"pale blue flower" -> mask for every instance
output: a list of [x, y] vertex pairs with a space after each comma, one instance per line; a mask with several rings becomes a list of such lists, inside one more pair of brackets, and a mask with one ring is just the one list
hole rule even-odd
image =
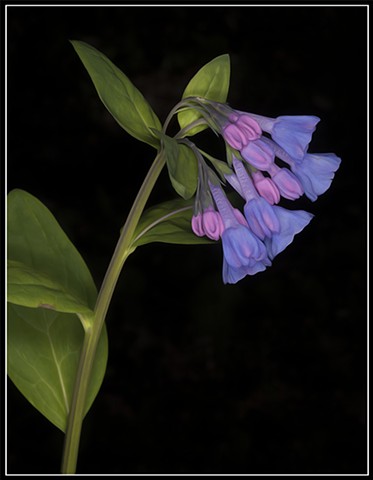
[[307, 197], [314, 201], [329, 188], [334, 177], [335, 172], [339, 167], [341, 160], [338, 156], [333, 153], [309, 154], [308, 152], [300, 162], [295, 162], [291, 168], [293, 172], [298, 178], [302, 184], [305, 193]]

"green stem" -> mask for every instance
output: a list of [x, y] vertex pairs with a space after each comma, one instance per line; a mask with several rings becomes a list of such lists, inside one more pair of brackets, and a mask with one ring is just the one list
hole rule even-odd
[[[203, 115], [204, 115], [204, 111], [198, 107], [198, 101], [196, 106], [196, 101], [197, 97], [189, 97], [182, 99], [180, 102], [175, 105], [169, 113], [164, 123], [162, 131], [165, 133], [172, 118], [177, 112], [179, 112], [193, 108], [194, 110], [198, 110]], [[186, 131], [190, 130], [192, 128], [192, 124], [191, 124], [186, 127], [185, 126]], [[177, 136], [181, 133], [179, 131], [179, 133]], [[206, 123], [208, 122], [203, 122]]]
[[124, 226], [98, 295], [91, 327], [86, 329], [74, 389], [71, 408], [69, 415], [65, 439], [61, 471], [65, 474], [73, 474], [76, 470], [81, 430], [85, 411], [86, 397], [93, 363], [100, 336], [115, 287], [124, 263], [130, 252], [131, 241], [135, 230], [149, 196], [165, 163], [163, 151], [162, 149], [156, 157], [138, 193]]
[[177, 139], [181, 139], [189, 131], [195, 127], [201, 125], [207, 125], [207, 123], [205, 119], [201, 118], [194, 121], [187, 126], [183, 128], [176, 134], [174, 138]]

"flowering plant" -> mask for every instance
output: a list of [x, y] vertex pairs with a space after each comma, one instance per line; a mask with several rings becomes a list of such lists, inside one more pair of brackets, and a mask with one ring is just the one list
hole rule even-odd
[[[234, 284], [247, 275], [253, 275], [266, 269], [272, 262], [310, 222], [313, 215], [302, 210], [290, 210], [278, 205], [282, 197], [294, 201], [304, 194], [313, 202], [328, 189], [341, 160], [333, 153], [308, 153], [308, 146], [319, 119], [314, 116], [282, 116], [271, 118], [233, 109], [226, 103], [230, 76], [229, 55], [221, 55], [202, 67], [187, 85], [181, 100], [170, 112], [163, 126], [143, 96], [127, 77], [105, 55], [83, 42], [73, 40], [72, 44], [87, 70], [103, 103], [121, 127], [134, 137], [156, 149], [157, 154], [139, 191], [124, 225], [105, 277], [98, 293], [86, 264], [48, 209], [32, 195], [17, 188], [8, 195], [8, 311], [8, 374], [21, 393], [49, 420], [65, 433], [62, 473], [75, 473], [82, 423], [102, 384], [107, 362], [108, 346], [105, 319], [119, 275], [128, 256], [142, 245], [153, 242], [188, 244], [208, 243], [221, 240], [223, 251], [223, 282]], [[149, 196], [165, 164], [174, 189], [181, 198], [168, 201], [144, 210]], [[217, 159], [200, 149], [190, 138], [207, 127], [224, 140], [226, 152], [225, 160]], [[224, 191], [231, 187], [243, 198], [243, 209], [234, 207]], [[169, 124], [175, 115], [181, 128], [174, 137], [167, 134]]]

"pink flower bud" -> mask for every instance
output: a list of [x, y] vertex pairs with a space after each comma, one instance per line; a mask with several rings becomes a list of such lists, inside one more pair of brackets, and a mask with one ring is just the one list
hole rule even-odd
[[244, 159], [253, 166], [261, 170], [268, 170], [273, 163], [275, 155], [271, 147], [261, 140], [257, 138], [257, 140], [250, 142], [242, 149], [241, 154]]
[[244, 132], [239, 129], [236, 124], [231, 123], [224, 127], [222, 133], [225, 140], [231, 147], [237, 150], [242, 150], [243, 146], [247, 144], [247, 140]]
[[299, 198], [304, 192], [303, 188], [300, 182], [297, 178], [291, 171], [286, 168], [281, 168], [274, 164], [269, 172], [271, 175], [273, 182], [275, 183], [283, 197], [292, 200]]
[[256, 188], [259, 194], [264, 198], [272, 205], [277, 204], [280, 200], [281, 196], [278, 188], [271, 178], [266, 177], [259, 171], [252, 173], [253, 180]]
[[221, 217], [219, 213], [212, 208], [214, 207], [209, 207], [203, 214], [202, 223], [203, 229], [205, 233], [210, 239], [214, 240], [218, 240], [222, 234], [224, 230], [224, 225]]
[[262, 131], [257, 121], [252, 118], [246, 114], [238, 115], [234, 113], [229, 116], [230, 122], [223, 129], [222, 133], [224, 138], [229, 145], [236, 150], [240, 150], [244, 147], [251, 141], [258, 139], [261, 135]]
[[262, 132], [262, 131], [258, 123], [258, 122], [248, 115], [245, 114], [240, 116], [236, 122], [236, 125], [245, 133], [247, 140], [252, 141], [257, 139], [261, 136]]
[[193, 232], [198, 236], [201, 237], [205, 235], [205, 233], [202, 226], [202, 213], [198, 213], [198, 214], [193, 216], [192, 219], [191, 224]]

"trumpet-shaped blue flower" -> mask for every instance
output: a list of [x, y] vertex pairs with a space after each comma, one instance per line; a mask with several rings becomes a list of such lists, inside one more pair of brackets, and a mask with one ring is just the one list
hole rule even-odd
[[333, 153], [326, 153], [324, 154], [306, 154], [301, 162], [295, 162], [291, 168], [293, 172], [298, 178], [302, 184], [305, 193], [307, 197], [314, 201], [329, 188], [334, 177], [335, 172], [339, 167], [341, 159]]
[[[329, 188], [336, 172], [340, 166], [341, 160], [338, 156], [333, 153], [324, 153], [316, 154], [306, 153], [301, 160], [296, 160], [292, 157], [282, 148], [266, 137], [263, 141], [272, 148], [276, 156], [285, 162], [290, 166], [291, 170], [301, 185], [303, 190], [307, 197], [314, 201]], [[271, 174], [275, 174], [277, 166], [272, 167]], [[287, 198], [285, 193], [281, 193]]]
[[261, 197], [256, 191], [253, 183], [244, 165], [235, 158], [233, 163], [240, 186], [246, 200], [244, 209], [245, 217], [252, 232], [265, 243], [268, 249], [268, 254], [271, 259], [286, 248], [293, 240], [295, 235], [301, 231], [312, 219], [313, 215], [304, 211], [291, 211], [276, 205], [271, 205], [266, 199]]
[[295, 235], [301, 232], [309, 223], [313, 217], [311, 213], [301, 210], [295, 211], [291, 211], [279, 206], [275, 206], [276, 210], [276, 215], [281, 226], [279, 232], [274, 232], [271, 236], [264, 239], [264, 243], [266, 244], [269, 258], [273, 259], [278, 254], [284, 250], [293, 240]]
[[274, 153], [271, 147], [264, 142], [260, 139], [257, 139], [248, 143], [241, 151], [241, 156], [251, 165], [260, 170], [268, 170], [272, 165], [274, 161], [275, 157]]
[[235, 283], [241, 278], [246, 275], [251, 275], [263, 270], [271, 264], [264, 244], [250, 229], [244, 217], [235, 209], [231, 205], [220, 186], [212, 184], [210, 184], [210, 189], [224, 224], [224, 230], [221, 235], [224, 258], [223, 267], [223, 279], [224, 283]]
[[276, 119], [270, 132], [273, 139], [278, 144], [294, 158], [300, 160], [302, 159], [307, 150], [317, 123], [321, 120], [315, 116], [281, 116]]
[[253, 266], [258, 261], [262, 260], [267, 256], [264, 244], [251, 232], [249, 228], [238, 223], [236, 226], [225, 229], [222, 234], [222, 241], [224, 257], [229, 265], [236, 268], [242, 267]]
[[292, 200], [296, 199], [303, 195], [304, 192], [302, 184], [295, 174], [286, 168], [281, 168], [274, 164], [268, 170], [274, 183], [275, 183], [283, 197]]
[[264, 240], [265, 237], [271, 237], [275, 233], [280, 232], [280, 223], [276, 213], [276, 208], [270, 204], [265, 199], [258, 196], [248, 201], [245, 205], [244, 210], [247, 221], [251, 229], [260, 239]]
[[301, 160], [307, 151], [313, 133], [320, 118], [315, 116], [281, 116], [274, 118], [265, 117], [258, 115], [249, 114], [256, 120], [262, 129], [264, 131], [271, 134], [273, 140], [279, 145], [293, 158], [297, 160]]
[[[295, 200], [304, 194], [313, 201], [328, 189], [342, 160], [333, 153], [315, 154], [308, 152], [308, 147], [317, 124], [321, 120], [315, 116], [282, 116], [271, 118], [231, 109], [228, 105], [204, 99], [197, 98], [196, 102], [204, 111], [204, 117], [216, 133], [222, 134], [227, 146], [228, 167], [235, 169], [227, 174], [224, 168], [218, 171], [245, 200], [244, 215], [230, 204], [215, 175], [210, 175], [203, 169], [205, 178], [203, 190], [208, 190], [217, 210], [199, 212], [192, 222], [193, 231], [198, 235], [206, 235], [214, 239], [221, 238], [223, 249], [223, 279], [225, 283], [235, 283], [247, 275], [253, 275], [266, 269], [276, 255], [283, 251], [310, 222], [313, 215], [302, 210], [289, 210], [277, 205], [282, 197], [291, 200]], [[288, 167], [276, 164], [276, 158], [286, 163]]]
[[234, 284], [243, 278], [248, 275], [254, 275], [259, 272], [264, 271], [266, 267], [272, 265], [268, 258], [261, 261], [256, 261], [251, 265], [238, 267], [234, 267], [230, 266], [224, 257], [223, 259], [223, 282], [226, 284]]

